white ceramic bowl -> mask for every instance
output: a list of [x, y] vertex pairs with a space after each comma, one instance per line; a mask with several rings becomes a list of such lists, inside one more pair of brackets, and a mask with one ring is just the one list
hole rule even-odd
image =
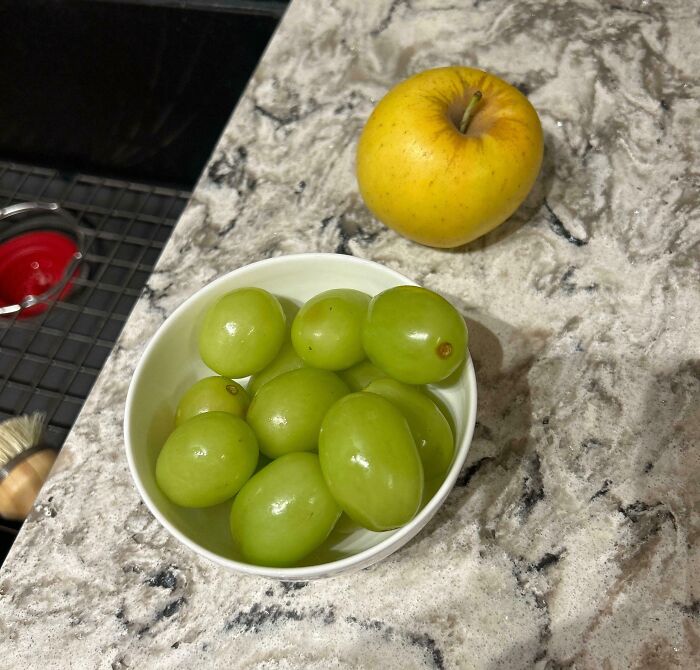
[[397, 530], [376, 533], [362, 529], [352, 532], [334, 531], [322, 550], [316, 553], [316, 563], [294, 568], [273, 568], [250, 564], [237, 559], [228, 524], [230, 501], [206, 510], [183, 509], [169, 502], [160, 491], [155, 480], [155, 465], [158, 452], [172, 429], [174, 413], [180, 396], [195, 381], [212, 373], [198, 356], [197, 331], [205, 311], [222, 295], [238, 287], [255, 286], [300, 304], [321, 291], [336, 288], [353, 288], [373, 295], [392, 286], [415, 283], [402, 275], [379, 264], [349, 256], [332, 254], [299, 254], [263, 260], [230, 272], [201, 289], [174, 311], [156, 333], [148, 345], [134, 373], [127, 396], [124, 427], [127, 458], [136, 487], [151, 512], [172, 535], [195, 552], [225, 567], [241, 573], [285, 580], [305, 580], [336, 575], [368, 566], [397, 550], [420, 531], [436, 512], [452, 488], [466, 457], [471, 441], [476, 417], [476, 382], [471, 359], [446, 383], [431, 388], [451, 414], [454, 423], [456, 446], [453, 462], [444, 482], [434, 496], [412, 521]]

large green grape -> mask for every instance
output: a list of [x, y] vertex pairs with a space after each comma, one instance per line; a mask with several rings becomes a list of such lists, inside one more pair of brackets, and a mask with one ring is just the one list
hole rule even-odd
[[450, 303], [434, 292], [415, 286], [399, 286], [387, 290], [374, 297], [370, 303], [363, 331], [363, 344], [369, 358], [378, 367], [397, 380], [411, 384], [425, 384], [438, 382], [446, 378], [460, 366], [466, 357], [468, 335], [464, 320]]
[[278, 300], [265, 290], [257, 288], [241, 288], [230, 292], [219, 299], [206, 313], [199, 334], [199, 352], [205, 364], [220, 375], [231, 378], [240, 378], [259, 372], [273, 360], [280, 350], [285, 334], [285, 314]]
[[250, 405], [247, 418], [258, 439], [261, 452], [272, 458], [276, 458], [284, 454], [297, 451], [313, 451], [317, 450], [318, 436], [321, 422], [326, 412], [334, 402], [349, 392], [348, 387], [338, 376], [329, 371], [305, 367], [285, 373], [271, 380], [259, 388]]
[[343, 397], [333, 405], [324, 418], [319, 437], [319, 456], [324, 477], [335, 499], [350, 518], [364, 527], [374, 531], [381, 531], [396, 528], [410, 521], [418, 510], [422, 500], [424, 476], [420, 457], [406, 419], [391, 402], [374, 393], [358, 392]]
[[317, 454], [298, 452], [282, 456], [265, 467], [248, 481], [235, 498], [231, 511], [230, 522], [232, 535], [245, 560], [258, 565], [284, 567], [293, 565], [324, 542], [341, 514], [341, 510], [333, 498], [323, 478]]
[[386, 378], [386, 373], [375, 366], [367, 360], [365, 360], [345, 370], [340, 371], [338, 374], [353, 392], [365, 389], [370, 383], [376, 379]]
[[244, 420], [225, 412], [214, 411], [198, 415], [184, 422], [170, 434], [158, 456], [156, 466], [156, 481], [161, 490], [173, 503], [186, 507], [206, 507], [218, 504], [232, 497], [254, 472], [258, 458], [258, 448], [254, 433]]
[[408, 422], [422, 462], [427, 488], [432, 488], [435, 483], [441, 483], [450, 467], [454, 451], [454, 441], [452, 431], [447, 420], [435, 403], [417, 387], [404, 384], [392, 379], [387, 378], [373, 381], [365, 390], [380, 395], [394, 404], [402, 413]]
[[367, 294], [351, 289], [332, 289], [317, 295], [303, 305], [294, 320], [291, 332], [292, 343], [299, 356], [310, 366], [330, 370], [340, 370], [350, 367], [365, 358], [362, 342], [362, 328], [370, 298]]
[[182, 397], [177, 407], [175, 419], [176, 426], [197, 415], [212, 411], [222, 411], [244, 418], [250, 401], [246, 390], [238, 383], [228, 378], [217, 376], [211, 376], [198, 381], [189, 388]]
[[285, 342], [274, 360], [262, 370], [252, 376], [248, 385], [248, 389], [251, 395], [254, 395], [264, 384], [286, 372], [305, 367], [305, 363], [298, 355], [290, 342]]

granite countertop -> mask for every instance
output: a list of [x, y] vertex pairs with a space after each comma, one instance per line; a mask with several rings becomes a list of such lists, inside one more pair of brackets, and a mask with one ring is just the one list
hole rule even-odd
[[[700, 656], [699, 509], [700, 445], [699, 134], [700, 15], [693, 1], [524, 1], [354, 0], [294, 0], [226, 129], [199, 185], [61, 454], [59, 462], [0, 574], [0, 668], [93, 668], [599, 668], [696, 667]], [[123, 406], [131, 374], [150, 336], [183, 299], [220, 274], [263, 257], [307, 251], [348, 253], [383, 263], [450, 297], [468, 320], [479, 388], [478, 424], [467, 464], [446, 503], [425, 530], [391, 558], [354, 575], [310, 583], [281, 583], [233, 575], [184, 549], [163, 530], [140, 501], [128, 473], [122, 436]], [[359, 199], [353, 172], [355, 141], [374, 104], [392, 84], [411, 73], [443, 64], [467, 64], [499, 73], [526, 93], [541, 115], [546, 138], [545, 166], [526, 204], [501, 229], [459, 251], [439, 251], [417, 246], [374, 222]]]

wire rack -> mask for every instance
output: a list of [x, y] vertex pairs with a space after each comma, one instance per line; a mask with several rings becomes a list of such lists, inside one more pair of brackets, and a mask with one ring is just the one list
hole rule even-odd
[[20, 202], [37, 200], [57, 202], [77, 219], [85, 238], [85, 272], [74, 280], [74, 291], [65, 299], [53, 302], [46, 311], [32, 318], [0, 317], [0, 420], [40, 410], [46, 414], [47, 441], [57, 447], [62, 445], [99, 373], [190, 195], [185, 191], [80, 174], [66, 174], [54, 170], [0, 161], [0, 207]]

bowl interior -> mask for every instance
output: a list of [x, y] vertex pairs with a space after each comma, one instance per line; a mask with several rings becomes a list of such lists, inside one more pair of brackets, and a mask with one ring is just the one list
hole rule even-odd
[[[186, 301], [168, 318], [149, 344], [134, 374], [127, 399], [125, 427], [127, 452], [133, 477], [146, 504], [167, 529], [191, 548], [220, 563], [237, 569], [264, 575], [266, 570], [243, 564], [229, 535], [228, 520], [231, 502], [201, 510], [181, 508], [171, 503], [160, 491], [155, 480], [155, 463], [160, 449], [174, 426], [174, 415], [179, 398], [189, 386], [199, 379], [212, 374], [199, 357], [197, 343], [198, 327], [206, 310], [221, 296], [234, 288], [256, 286], [299, 305], [316, 294], [332, 288], [353, 288], [372, 295], [396, 285], [414, 283], [401, 275], [380, 265], [351, 257], [328, 254], [310, 254], [282, 257], [259, 262], [232, 272], [209, 284]], [[426, 506], [412, 522], [413, 532], [406, 528], [377, 533], [340, 523], [323, 546], [305, 561], [308, 566], [315, 566], [345, 559], [388, 546], [386, 540], [397, 534], [403, 536], [400, 546], [424, 525], [446, 496], [466, 456], [473, 428], [475, 409], [475, 391], [473, 370], [470, 361], [446, 382], [431, 389], [451, 415], [455, 436], [456, 449], [452, 467], [445, 483]], [[287, 574], [283, 569], [274, 573]]]

